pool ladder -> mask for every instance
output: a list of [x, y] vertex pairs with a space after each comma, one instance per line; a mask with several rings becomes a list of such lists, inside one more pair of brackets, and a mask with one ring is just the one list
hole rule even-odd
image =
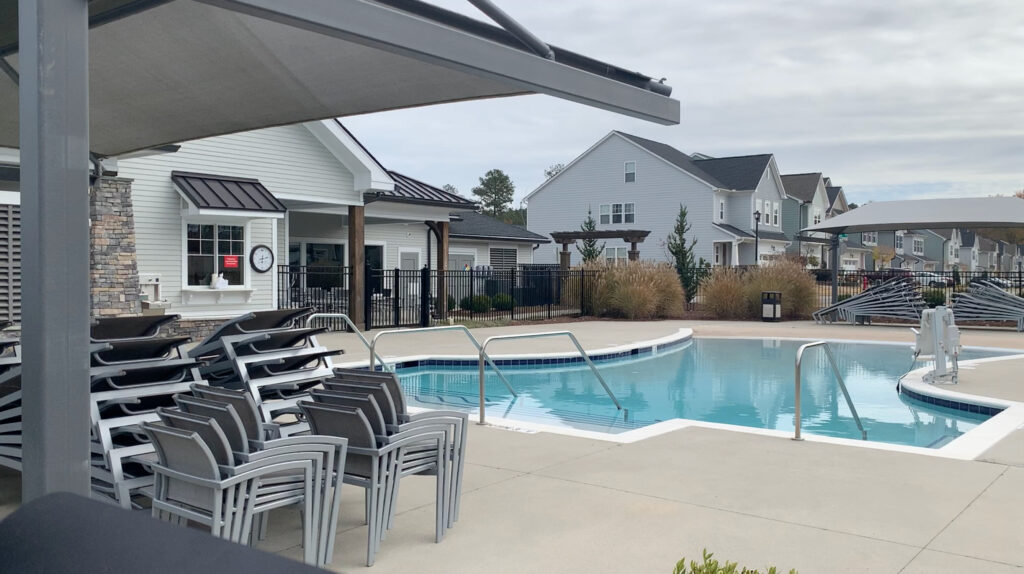
[[802, 441], [801, 434], [801, 364], [804, 353], [808, 348], [820, 347], [824, 350], [836, 379], [858, 428], [862, 435], [862, 440], [867, 440], [867, 433], [863, 426], [844, 381], [840, 373], [830, 347], [826, 341], [818, 341], [802, 345], [797, 350], [795, 362], [795, 409], [794, 420], [795, 430], [793, 440]]

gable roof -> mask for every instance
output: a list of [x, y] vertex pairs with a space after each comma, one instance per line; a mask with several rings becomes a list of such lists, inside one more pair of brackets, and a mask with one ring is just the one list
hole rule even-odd
[[760, 182], [772, 158], [772, 154], [760, 154], [758, 155], [741, 156], [694, 160], [695, 164], [706, 173], [710, 174], [724, 184], [724, 189], [741, 190], [755, 190]]
[[796, 174], [782, 175], [781, 177], [786, 194], [799, 200], [805, 203], [813, 201], [814, 196], [822, 179], [822, 175], [819, 171], [815, 173]]
[[829, 203], [830, 208], [834, 207], [836, 201], [839, 195], [843, 190], [841, 186], [826, 186], [826, 192], [828, 197]]
[[475, 203], [456, 194], [453, 194], [408, 176], [389, 170], [388, 173], [395, 182], [394, 191], [378, 191], [365, 194], [364, 201], [368, 203], [375, 201], [387, 201], [427, 205], [436, 205], [472, 209], [477, 208]]
[[976, 234], [972, 231], [964, 229], [960, 229], [961, 239], [961, 247], [974, 247], [975, 245]]
[[265, 187], [257, 179], [233, 177], [217, 175], [172, 171], [171, 179], [177, 188], [196, 209], [237, 210], [282, 213], [286, 211], [286, 207]]
[[940, 236], [946, 240], [951, 240], [955, 229], [940, 229], [938, 230], [928, 230], [933, 233]]
[[524, 228], [506, 223], [489, 216], [473, 211], [468, 211], [457, 214], [460, 219], [454, 219], [450, 222], [449, 235], [453, 238], [482, 239], [526, 242], [538, 244], [543, 243], [550, 243], [549, 239], [541, 235], [531, 232]]
[[977, 237], [979, 248], [984, 251], [993, 252], [997, 251], [997, 243], [994, 241], [979, 235]]
[[[755, 190], [772, 158], [771, 154], [701, 159], [695, 159], [669, 145], [622, 132], [614, 131], [619, 135], [642, 147], [651, 153], [688, 172], [719, 189], [736, 190]], [[696, 157], [707, 157], [702, 154]]]

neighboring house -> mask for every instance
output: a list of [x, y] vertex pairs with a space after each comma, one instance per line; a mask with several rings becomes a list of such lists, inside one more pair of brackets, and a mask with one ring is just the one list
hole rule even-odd
[[828, 209], [826, 215], [828, 218], [849, 211], [849, 205], [842, 187], [840, 186], [833, 186], [830, 178], [824, 178], [824, 182], [829, 203]]
[[1014, 270], [1013, 258], [1016, 247], [1008, 242], [1001, 240], [997, 241], [998, 247], [998, 270], [1004, 272]]
[[[680, 205], [686, 205], [691, 229], [689, 239], [697, 239], [696, 257], [717, 266], [748, 265], [783, 255], [790, 242], [782, 230], [782, 204], [786, 196], [775, 160], [771, 154], [718, 158], [697, 154], [690, 156], [668, 145], [613, 130], [526, 197], [529, 230], [547, 238], [552, 232], [577, 230], [589, 213], [593, 215], [599, 230], [647, 230], [651, 233], [639, 247], [641, 259], [668, 261], [665, 239], [672, 233]], [[606, 260], [626, 261], [628, 245], [617, 240], [606, 240]], [[556, 263], [558, 247], [539, 248], [534, 258], [537, 263]], [[582, 260], [574, 248], [571, 252], [573, 266]], [[759, 256], [754, 255], [755, 228], [758, 234]], [[761, 213], [760, 223], [755, 225], [754, 212]]]
[[[873, 252], [877, 244], [877, 232], [848, 234], [847, 239], [841, 239], [840, 248], [840, 269], [848, 271], [859, 270], [874, 270], [874, 263]], [[828, 256], [828, 248], [823, 252]]]
[[[329, 270], [352, 266], [355, 254], [373, 269], [437, 269], [437, 239], [430, 236], [432, 226], [448, 238], [448, 269], [462, 269], [463, 263], [503, 268], [532, 262], [533, 247], [547, 240], [477, 213], [475, 202], [385, 168], [337, 121], [326, 120], [213, 137], [172, 146], [173, 152], [119, 159], [117, 178], [106, 178], [123, 186], [134, 227], [135, 255], [142, 290], [152, 301], [159, 290], [160, 307], [189, 319], [220, 319], [251, 311], [275, 308], [296, 284], [295, 271], [317, 270], [315, 280], [303, 280], [302, 286], [330, 290], [348, 287], [346, 274]], [[258, 269], [254, 251], [265, 246], [271, 266]], [[227, 288], [210, 289], [211, 275], [223, 274]]]
[[978, 235], [976, 239], [978, 246], [978, 266], [976, 270], [981, 271], [999, 271], [999, 259], [998, 244], [994, 241]]
[[978, 237], [975, 232], [965, 229], [960, 229], [959, 232], [961, 239], [961, 244], [959, 258], [959, 262], [962, 270], [967, 271], [975, 271], [980, 270], [980, 253]]
[[960, 264], [960, 255], [962, 244], [961, 232], [958, 228], [949, 229], [933, 230], [934, 233], [940, 236], [943, 240], [943, 245], [942, 249], [943, 255], [943, 263], [941, 271], [951, 271], [955, 268], [962, 269], [965, 267]]
[[[783, 202], [783, 231], [791, 243], [788, 249], [789, 253], [795, 253], [807, 259], [809, 267], [828, 267], [827, 250], [830, 239], [828, 234], [817, 232], [800, 235], [800, 230], [819, 223], [825, 219], [830, 205], [822, 173], [786, 174], [781, 177], [787, 197]], [[841, 269], [847, 267], [841, 260]]]

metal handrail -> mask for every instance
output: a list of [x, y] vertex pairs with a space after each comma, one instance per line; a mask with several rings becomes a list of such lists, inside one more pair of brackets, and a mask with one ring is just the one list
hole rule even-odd
[[[486, 348], [492, 341], [533, 338], [542, 338], [558, 336], [568, 336], [577, 349], [617, 408], [619, 410], [625, 412], [628, 418], [628, 410], [623, 409], [622, 405], [611, 390], [598, 370], [578, 341], [574, 334], [569, 331], [546, 332], [500, 335], [488, 337], [480, 348], [481, 359], [486, 356]], [[484, 362], [479, 360], [479, 393], [480, 397], [479, 424], [485, 424], [485, 398], [484, 394], [485, 378]]]
[[[346, 324], [356, 335], [366, 348], [371, 354], [371, 371], [373, 366], [373, 357], [375, 352], [371, 345], [358, 329], [349, 316], [342, 313], [316, 313], [307, 317], [305, 324], [308, 328], [313, 320], [320, 318], [339, 319], [343, 320]], [[377, 359], [381, 364], [386, 370], [386, 364], [378, 355]]]
[[480, 354], [480, 360], [485, 361], [492, 367], [513, 396], [518, 397], [518, 394], [507, 379], [500, 371], [497, 366], [483, 350], [483, 348], [479, 342], [472, 334], [468, 328], [462, 325], [450, 325], [448, 326], [440, 326], [412, 329], [397, 329], [381, 331], [375, 334], [370, 345], [370, 371], [374, 370], [374, 357], [380, 360], [382, 366], [385, 364], [375, 352], [375, 347], [378, 341], [382, 336], [403, 333], [411, 334], [438, 331], [446, 331], [457, 330], [465, 333], [470, 342], [475, 346]]
[[858, 428], [861, 432], [863, 440], [867, 440], [867, 433], [863, 426], [834, 358], [827, 341], [817, 341], [802, 345], [797, 350], [795, 362], [795, 431], [793, 439], [798, 441], [803, 440], [801, 436], [801, 366], [803, 354], [806, 349], [814, 347], [823, 347], [837, 381]]

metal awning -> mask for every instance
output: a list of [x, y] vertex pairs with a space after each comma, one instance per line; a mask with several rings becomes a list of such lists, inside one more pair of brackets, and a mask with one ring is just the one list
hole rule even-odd
[[879, 202], [869, 203], [815, 225], [802, 229], [800, 233], [821, 232], [835, 234], [868, 231], [888, 231], [926, 229], [1012, 227], [1024, 227], [1024, 200], [1013, 197], [987, 197], [981, 198], [932, 199]]
[[[506, 31], [420, 2], [390, 2], [393, 6], [366, 0], [109, 0], [89, 2], [90, 151], [106, 157], [161, 145], [270, 126], [455, 101], [535, 93], [544, 93], [661, 123], [672, 124], [679, 122], [679, 102], [651, 90], [651, 78], [556, 48], [555, 62], [539, 56], [508, 38]], [[18, 147], [18, 89], [14, 81], [0, 73], [0, 146]], [[0, 54], [11, 69], [18, 71], [17, 18], [0, 17]], [[15, 15], [17, 0], [0, 0], [0, 15]]]
[[170, 176], [176, 188], [189, 204], [199, 213], [209, 210], [216, 212], [233, 211], [243, 212], [249, 215], [258, 214], [271, 217], [282, 217], [287, 208], [257, 179], [241, 178], [173, 171]]

